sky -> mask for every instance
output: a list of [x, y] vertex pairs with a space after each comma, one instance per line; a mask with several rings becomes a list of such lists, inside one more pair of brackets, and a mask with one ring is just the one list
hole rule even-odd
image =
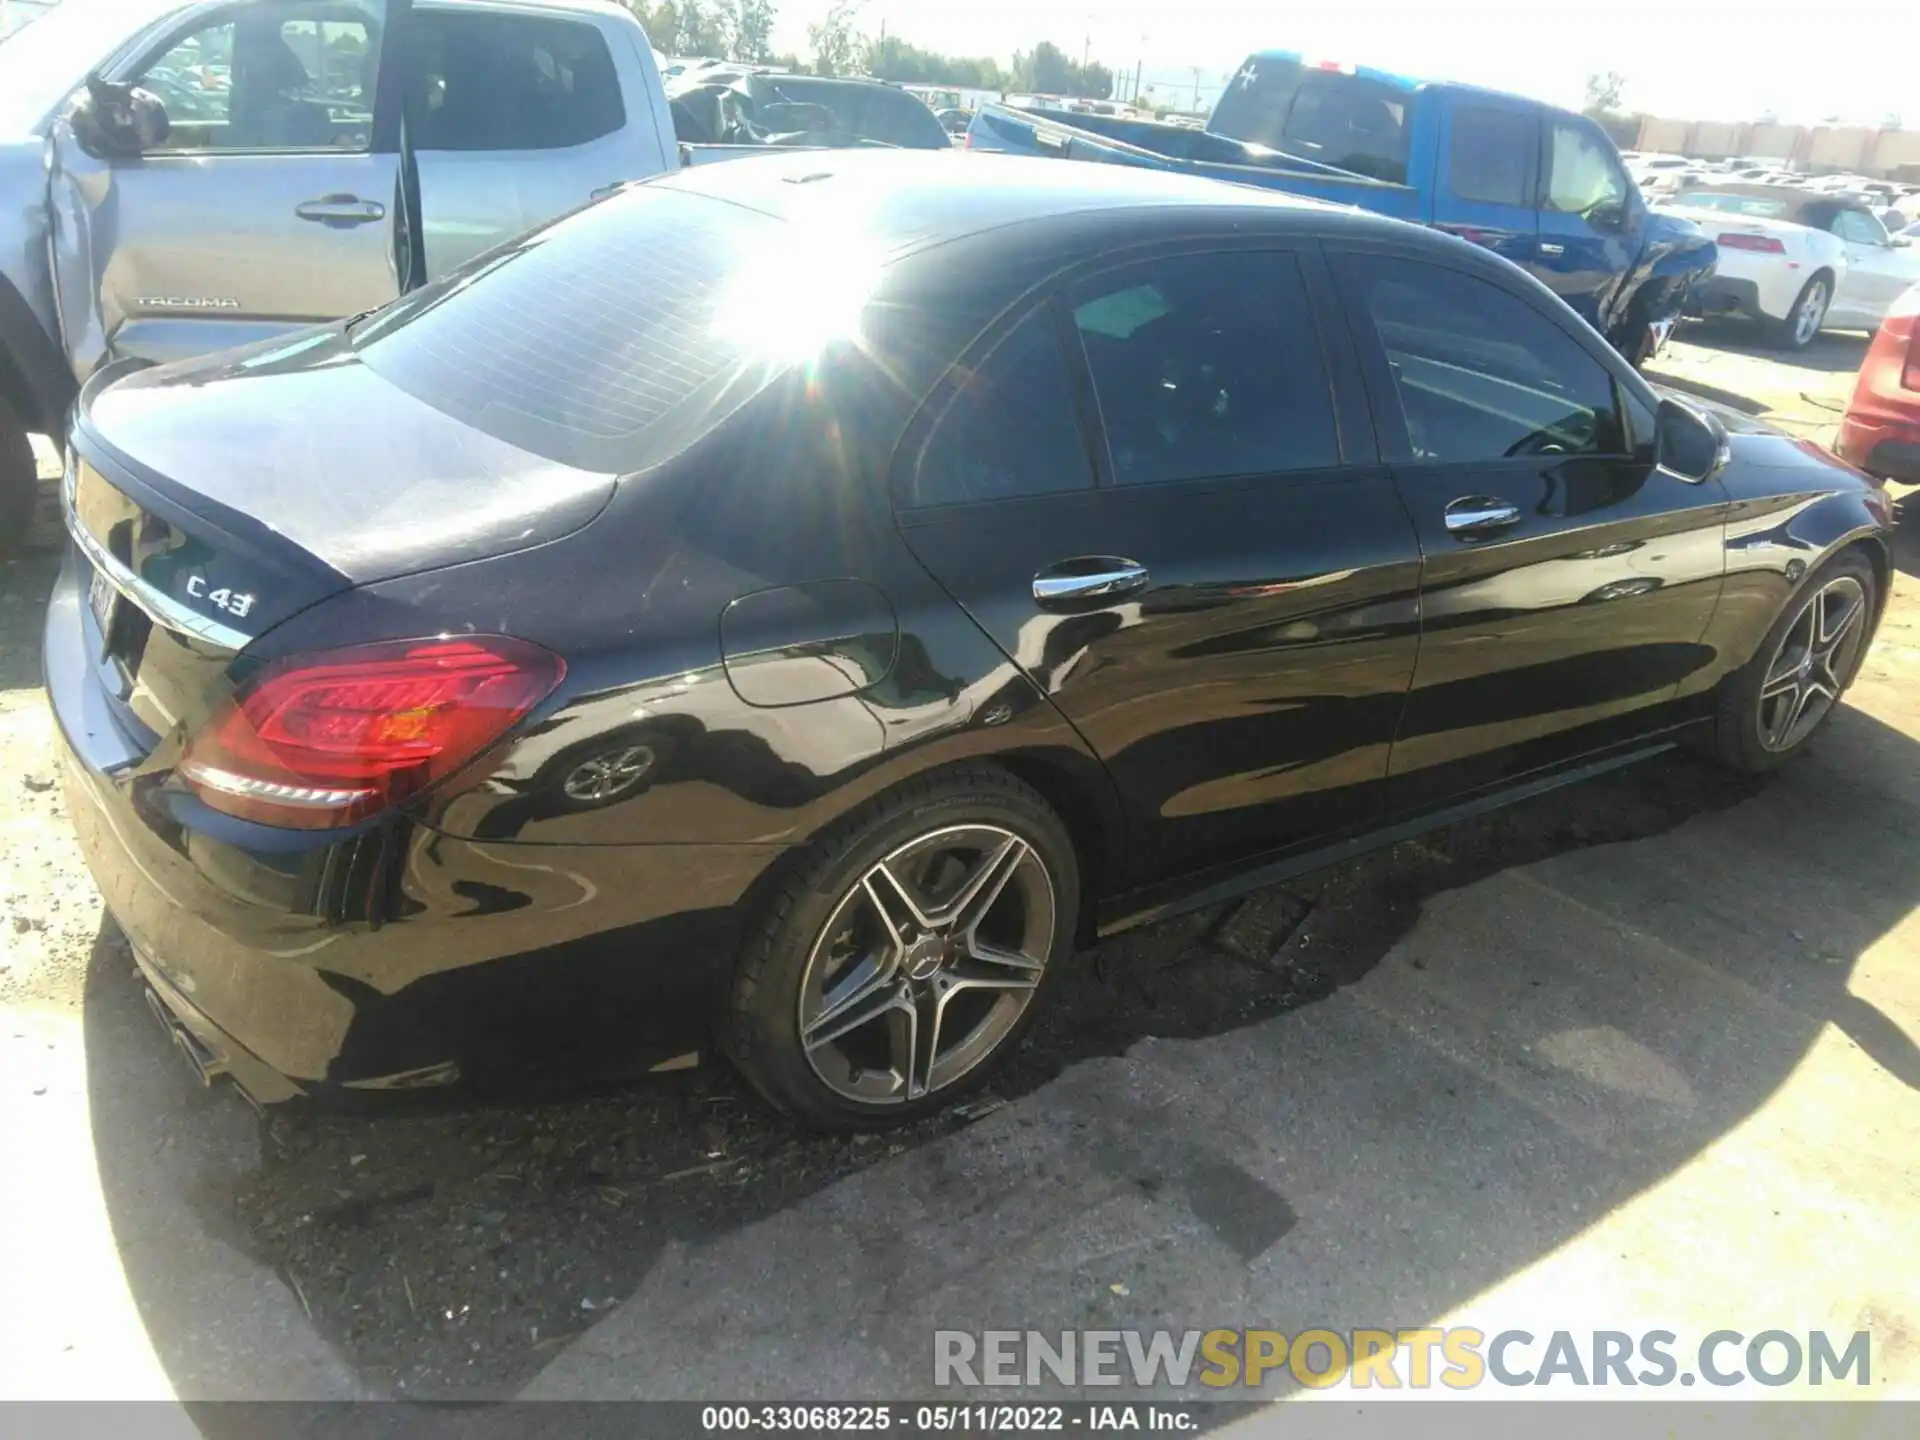
[[[1592, 0], [1560, 6], [1529, 0], [1345, 0], [1341, 3], [1287, 6], [1237, 0], [864, 0], [860, 26], [945, 53], [1008, 57], [1044, 39], [1129, 74], [1137, 63], [1162, 96], [1192, 98], [1195, 66], [1201, 70], [1202, 100], [1209, 101], [1246, 53], [1276, 47], [1432, 78], [1486, 85], [1577, 108], [1589, 73], [1615, 71], [1625, 77], [1625, 108], [1681, 118], [1751, 120], [1770, 110], [1787, 123], [1814, 123], [1839, 114], [1851, 123], [1879, 124], [1891, 113], [1920, 128], [1920, 0], [1822, 0], [1816, 7], [1757, 0]], [[826, 13], [830, 0], [778, 0], [775, 49], [808, 54], [806, 26]]]

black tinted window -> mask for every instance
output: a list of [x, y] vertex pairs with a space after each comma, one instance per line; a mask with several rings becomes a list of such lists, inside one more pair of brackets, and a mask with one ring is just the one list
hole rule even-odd
[[779, 75], [753, 77], [749, 86], [762, 129], [773, 131], [816, 131], [835, 142], [863, 139], [897, 147], [947, 149], [952, 145], [936, 117], [924, 103], [908, 93], [877, 84]]
[[1615, 388], [1610, 373], [1563, 330], [1524, 301], [1491, 283], [1440, 267], [1376, 256], [1353, 256], [1349, 261], [1392, 371], [1414, 458], [1437, 462], [1469, 462], [1530, 455], [1619, 453], [1624, 447]]
[[1395, 183], [1406, 182], [1410, 92], [1385, 81], [1306, 66], [1294, 60], [1256, 55], [1244, 63], [1221, 96], [1208, 126], [1210, 131]]
[[414, 15], [417, 50], [407, 98], [415, 145], [426, 151], [501, 151], [559, 149], [581, 144], [619, 130], [625, 120], [617, 75], [603, 39], [594, 27], [582, 23], [526, 16], [422, 10]]
[[1290, 255], [1268, 253], [1215, 253], [1151, 261], [1109, 273], [1076, 289], [1067, 299], [1088, 357], [1119, 485], [1301, 470], [1336, 465], [1339, 453], [1331, 396], [1318, 336], [1297, 264]]
[[911, 507], [989, 501], [1092, 487], [1093, 479], [1077, 415], [1073, 385], [1053, 314], [1044, 308], [1022, 322], [972, 369], [928, 438], [901, 504]]
[[1448, 164], [1453, 189], [1462, 199], [1522, 207], [1531, 207], [1528, 181], [1531, 159], [1538, 147], [1538, 126], [1533, 114], [1501, 107], [1468, 105], [1457, 108], [1452, 116]]
[[642, 463], [635, 437], [666, 419], [699, 391], [748, 374], [755, 347], [747, 316], [734, 315], [736, 287], [776, 257], [784, 224], [758, 212], [666, 190], [639, 186], [575, 214], [412, 294], [353, 328], [353, 340], [364, 362], [385, 380], [467, 423], [545, 455], [594, 469], [625, 470]]

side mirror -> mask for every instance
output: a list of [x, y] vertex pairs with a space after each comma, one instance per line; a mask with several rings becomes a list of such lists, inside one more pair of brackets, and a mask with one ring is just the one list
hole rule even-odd
[[87, 75], [85, 90], [69, 112], [68, 121], [76, 140], [87, 153], [101, 159], [133, 158], [164, 143], [171, 130], [164, 104], [150, 92], [131, 83], [109, 82], [96, 72]]
[[1657, 467], [1689, 483], [1703, 483], [1717, 473], [1730, 457], [1726, 430], [1714, 417], [1671, 398], [1663, 398], [1659, 404], [1656, 419], [1655, 459]]

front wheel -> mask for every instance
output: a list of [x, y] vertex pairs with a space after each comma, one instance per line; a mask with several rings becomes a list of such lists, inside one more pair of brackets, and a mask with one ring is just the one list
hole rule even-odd
[[1839, 703], [1863, 660], [1877, 602], [1878, 579], [1867, 559], [1856, 551], [1842, 554], [1819, 571], [1795, 596], [1746, 667], [1734, 676], [1721, 695], [1712, 745], [1717, 758], [1730, 768], [1747, 773], [1762, 773], [1776, 768], [1801, 752]]
[[836, 1128], [902, 1122], [938, 1109], [985, 1082], [1030, 1028], [1073, 941], [1079, 901], [1077, 863], [1069, 836], [1057, 816], [1034, 791], [1004, 771], [982, 767], [910, 783], [877, 802], [838, 834], [769, 902], [743, 949], [722, 1034], [723, 1049], [773, 1104], [813, 1124]]

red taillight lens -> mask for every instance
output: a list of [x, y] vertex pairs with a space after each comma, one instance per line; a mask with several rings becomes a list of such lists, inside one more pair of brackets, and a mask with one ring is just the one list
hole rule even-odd
[[551, 692], [565, 675], [564, 661], [537, 645], [507, 637], [477, 636], [383, 643], [282, 659], [259, 671], [189, 742], [177, 772], [203, 803], [227, 814], [282, 827], [312, 829], [352, 824], [406, 799], [474, 758]]
[[1720, 247], [1762, 253], [1782, 254], [1786, 251], [1783, 243], [1777, 239], [1769, 236], [1737, 233], [1728, 233], [1717, 236], [1716, 242]]
[[1914, 391], [1920, 391], [1920, 314], [1908, 319], [1911, 330], [1901, 383], [1903, 388]]

